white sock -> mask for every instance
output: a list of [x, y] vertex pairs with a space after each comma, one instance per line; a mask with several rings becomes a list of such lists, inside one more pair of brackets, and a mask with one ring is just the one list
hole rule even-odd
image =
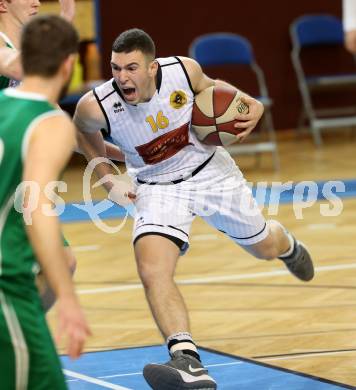
[[198, 353], [197, 349], [190, 333], [186, 332], [178, 332], [180, 333], [173, 334], [168, 337], [166, 341], [167, 345], [171, 354], [178, 350], [191, 350], [197, 353]]

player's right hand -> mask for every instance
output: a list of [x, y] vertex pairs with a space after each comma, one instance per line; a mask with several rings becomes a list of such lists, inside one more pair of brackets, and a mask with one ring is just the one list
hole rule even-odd
[[91, 335], [91, 332], [78, 301], [75, 295], [71, 295], [65, 298], [59, 297], [57, 304], [58, 326], [56, 334], [56, 341], [60, 342], [63, 336], [66, 340], [66, 350], [68, 355], [73, 359], [78, 358], [83, 350], [87, 337]]
[[134, 192], [134, 186], [131, 179], [127, 174], [115, 175], [111, 174], [107, 174], [98, 181], [93, 185], [94, 188], [100, 185], [104, 185], [108, 191], [108, 198], [113, 202], [121, 206], [126, 206], [130, 204], [135, 200], [136, 196]]

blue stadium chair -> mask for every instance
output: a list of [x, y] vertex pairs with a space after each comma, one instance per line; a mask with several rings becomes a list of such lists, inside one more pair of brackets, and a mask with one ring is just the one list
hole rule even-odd
[[[322, 15], [306, 15], [298, 18], [290, 25], [290, 31], [292, 42], [292, 61], [296, 73], [303, 102], [303, 110], [299, 125], [307, 118], [316, 146], [322, 145], [321, 130], [325, 129], [351, 127], [356, 125], [356, 105], [348, 106], [331, 106], [317, 109], [315, 96], [317, 92], [319, 97], [323, 94], [331, 94], [336, 91], [341, 92], [356, 86], [356, 71], [355, 62], [351, 55], [344, 48], [344, 34], [341, 20], [334, 16], [321, 14]], [[307, 65], [308, 56], [314, 54], [314, 73], [308, 72]], [[335, 103], [341, 99], [335, 99]], [[327, 67], [327, 73], [324, 72]]]
[[259, 91], [259, 96], [255, 97], [264, 104], [265, 112], [261, 121], [263, 130], [266, 130], [267, 138], [264, 143], [262, 140], [263, 131], [254, 133], [250, 137], [254, 135], [258, 140], [254, 143], [242, 145], [232, 145], [227, 148], [231, 154], [255, 154], [258, 156], [264, 152], [273, 152], [274, 167], [279, 170], [279, 161], [275, 133], [271, 113], [272, 100], [269, 97], [264, 75], [263, 71], [258, 65], [255, 60], [252, 47], [249, 41], [245, 38], [239, 35], [230, 33], [214, 33], [199, 36], [190, 44], [189, 53], [190, 57], [198, 61], [203, 68], [207, 68], [210, 66], [223, 66], [227, 65], [246, 66], [250, 68], [255, 75]]

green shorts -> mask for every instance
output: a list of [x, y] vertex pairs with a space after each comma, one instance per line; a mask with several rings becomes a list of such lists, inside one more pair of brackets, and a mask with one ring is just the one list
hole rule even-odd
[[0, 357], [1, 389], [10, 389], [63, 390], [67, 388], [57, 353], [48, 328], [38, 295], [34, 300], [32, 296], [24, 297], [7, 294], [4, 290], [0, 290]]

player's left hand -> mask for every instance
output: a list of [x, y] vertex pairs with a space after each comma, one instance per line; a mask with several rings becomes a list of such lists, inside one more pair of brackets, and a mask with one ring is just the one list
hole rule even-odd
[[264, 111], [264, 107], [262, 103], [255, 99], [251, 97], [245, 95], [241, 97], [241, 101], [246, 104], [249, 108], [248, 112], [244, 113], [238, 114], [235, 118], [237, 122], [235, 123], [234, 127], [243, 130], [236, 135], [238, 142], [243, 142], [248, 135], [250, 134], [257, 124], [259, 120], [262, 116]]
[[71, 22], [73, 22], [75, 14], [75, 0], [59, 0], [60, 5], [61, 9], [60, 15], [68, 21]]

